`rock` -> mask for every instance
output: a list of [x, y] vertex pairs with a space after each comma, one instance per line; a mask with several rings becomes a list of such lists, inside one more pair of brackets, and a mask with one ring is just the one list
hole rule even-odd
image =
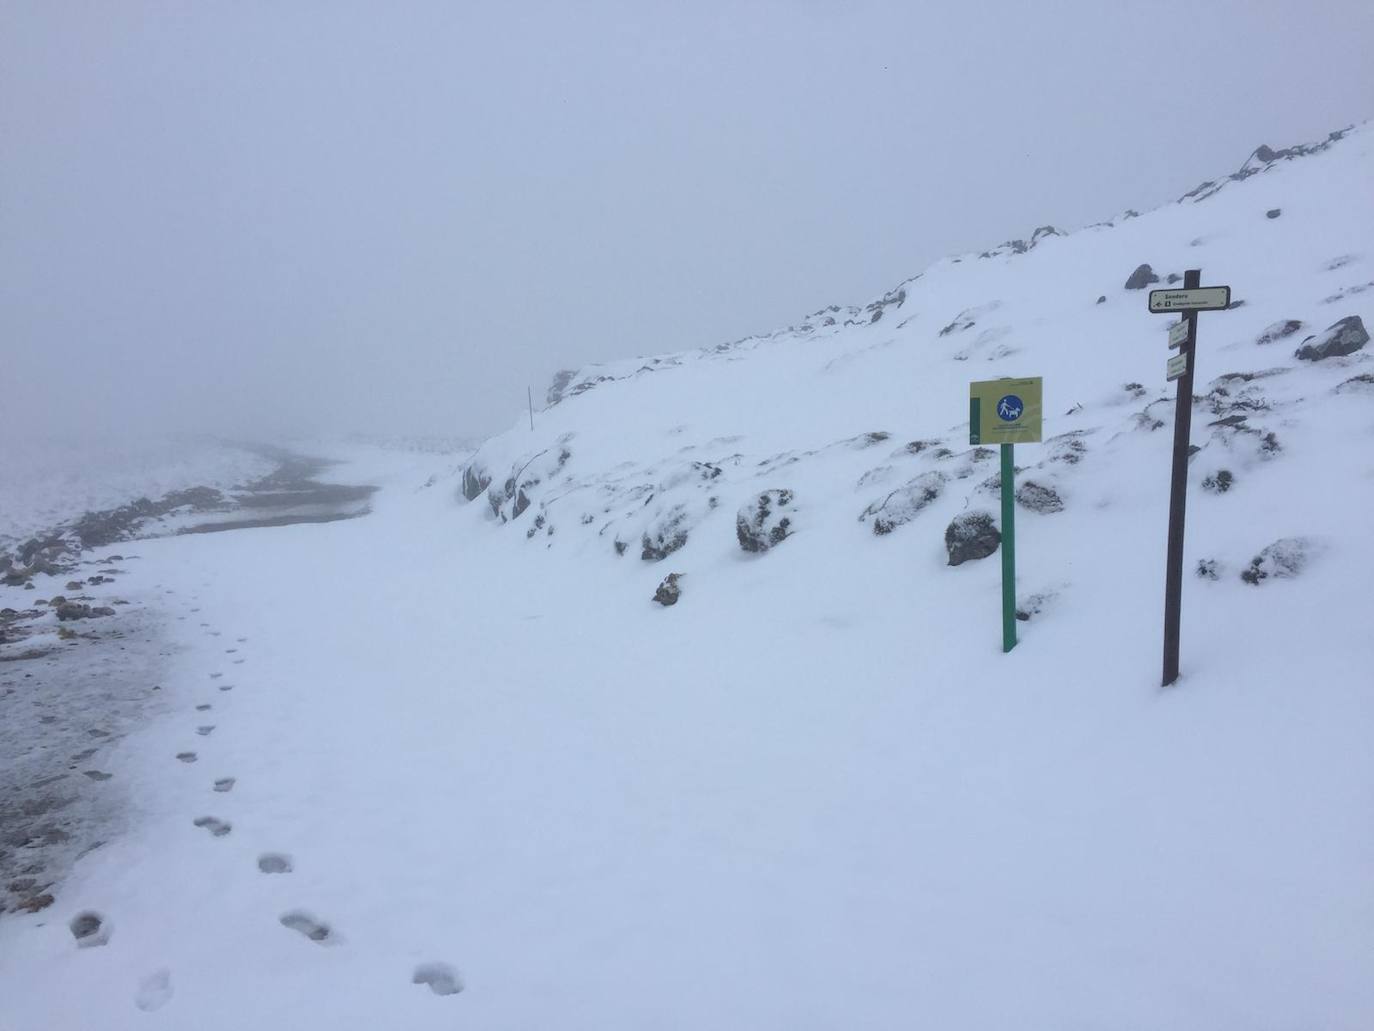
[[1349, 355], [1363, 348], [1370, 338], [1360, 316], [1347, 316], [1332, 325], [1320, 334], [1307, 338], [1294, 355], [1300, 360], [1317, 361], [1332, 357]]
[[652, 600], [665, 607], [675, 605], [680, 598], [681, 590], [677, 583], [683, 574], [677, 573], [670, 573], [658, 586]]
[[115, 611], [112, 607], [104, 606], [99, 606], [91, 608], [90, 615], [93, 617], [102, 617], [115, 615]]
[[917, 514], [940, 496], [948, 478], [942, 473], [933, 471], [919, 475], [881, 500], [871, 503], [859, 516], [861, 522], [871, 522], [874, 535], [887, 535], [899, 526], [911, 521]]
[[1100, 295], [1095, 303], [1100, 305], [1106, 303], [1106, 295]]
[[772, 489], [761, 492], [738, 510], [737, 517], [737, 537], [740, 547], [747, 552], [764, 552], [783, 541], [794, 532], [792, 523], [794, 495], [790, 489]]
[[1374, 374], [1368, 373], [1362, 373], [1344, 381], [1334, 389], [1339, 393], [1374, 393]]
[[1181, 282], [1183, 277], [1175, 273], [1170, 273], [1166, 279], [1166, 283], [1170, 285]]
[[1015, 501], [1026, 509], [1044, 514], [1059, 512], [1064, 509], [1063, 500], [1053, 488], [1031, 481], [1027, 481], [1015, 490]]
[[1140, 264], [1125, 282], [1125, 289], [1134, 290], [1140, 290], [1151, 284], [1159, 282], [1159, 278], [1153, 271], [1149, 264]]
[[80, 590], [84, 587], [84, 583], [81, 581], [74, 580], [69, 582], [65, 585], [65, 589], [71, 591], [76, 591]]
[[957, 566], [965, 562], [988, 557], [996, 551], [1000, 544], [1000, 534], [990, 513], [983, 511], [969, 511], [961, 514], [950, 523], [945, 532], [945, 540], [949, 566]]
[[1271, 220], [1279, 218], [1282, 212], [1282, 208], [1274, 208], [1266, 211], [1266, 218]]
[[1267, 327], [1256, 339], [1256, 344], [1265, 345], [1290, 336], [1298, 331], [1304, 324], [1299, 320], [1291, 319], [1277, 321]]
[[1215, 581], [1219, 579], [1219, 565], [1216, 559], [1200, 559], [1196, 568], [1195, 573], [1198, 578]]
[[689, 515], [685, 505], [678, 504], [672, 507], [658, 519], [654, 523], [641, 537], [641, 558], [646, 561], [660, 561], [685, 545], [688, 539], [687, 525], [689, 521]]
[[31, 913], [36, 913], [41, 911], [52, 905], [55, 900], [53, 896], [49, 893], [42, 893], [28, 898], [17, 904], [16, 908]]
[[65, 621], [88, 618], [93, 614], [90, 606], [82, 603], [64, 601], [56, 607], [57, 618], [61, 621]]
[[1234, 483], [1234, 476], [1229, 470], [1221, 469], [1214, 475], [1210, 475], [1203, 479], [1201, 486], [1206, 490], [1219, 494], [1227, 492]]
[[463, 497], [468, 501], [474, 500], [486, 491], [491, 482], [491, 474], [483, 467], [475, 462], [466, 467], [462, 475], [461, 488]]
[[556, 372], [550, 385], [546, 392], [546, 405], [551, 406], [555, 405], [561, 401], [565, 392], [576, 376], [576, 370], [564, 370]]
[[108, 942], [110, 934], [108, 926], [99, 914], [91, 911], [84, 911], [72, 919], [69, 924], [69, 928], [78, 945], [82, 947], [87, 947], [103, 945]]
[[1242, 580], [1255, 586], [1269, 578], [1288, 579], [1296, 577], [1307, 565], [1317, 550], [1313, 542], [1304, 538], [1282, 538], [1265, 547], [1240, 574]]

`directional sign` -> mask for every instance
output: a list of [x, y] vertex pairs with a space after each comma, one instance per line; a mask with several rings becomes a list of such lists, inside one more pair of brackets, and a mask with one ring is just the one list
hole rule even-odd
[[1173, 381], [1179, 379], [1186, 373], [1188, 366], [1188, 353], [1184, 351], [1169, 358], [1166, 367], [1166, 381]]
[[1230, 305], [1230, 286], [1204, 288], [1152, 290], [1149, 295], [1149, 312], [1154, 313], [1167, 313], [1183, 311], [1201, 311], [1224, 310]]
[[1003, 444], [1040, 442], [1042, 438], [1042, 378], [1035, 377], [974, 382], [970, 384], [970, 444]]
[[1185, 320], [1177, 323], [1170, 328], [1168, 336], [1168, 345], [1170, 348], [1179, 347], [1187, 342], [1189, 329], [1189, 323]]

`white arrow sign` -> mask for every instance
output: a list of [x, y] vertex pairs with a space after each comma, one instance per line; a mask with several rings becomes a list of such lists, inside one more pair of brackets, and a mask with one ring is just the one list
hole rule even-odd
[[1149, 312], [1154, 313], [1163, 313], [1183, 311], [1200, 311], [1223, 310], [1230, 305], [1230, 286], [1176, 290], [1152, 290], [1149, 295]]

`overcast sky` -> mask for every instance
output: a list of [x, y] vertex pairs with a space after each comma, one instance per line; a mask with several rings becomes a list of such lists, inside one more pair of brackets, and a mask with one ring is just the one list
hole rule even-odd
[[0, 432], [56, 426], [105, 435], [135, 428], [252, 433], [353, 430], [484, 435], [504, 428], [557, 367], [707, 345], [787, 324], [827, 303], [864, 303], [944, 254], [983, 248], [1047, 223], [1069, 228], [1171, 199], [1203, 179], [1235, 169], [1257, 143], [1286, 146], [1374, 116], [1374, 2], [1343, 2], [963, 3], [694, 0], [688, 3], [291, 2], [0, 1]]

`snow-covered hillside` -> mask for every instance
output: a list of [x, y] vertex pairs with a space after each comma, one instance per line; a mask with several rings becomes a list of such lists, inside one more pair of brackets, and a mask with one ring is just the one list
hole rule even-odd
[[[1365, 523], [1374, 492], [1374, 346], [1309, 361], [1294, 354], [1343, 319], [1374, 321], [1374, 130], [1361, 126], [1324, 149], [1252, 157], [1248, 174], [1141, 216], [940, 262], [866, 307], [826, 309], [792, 329], [697, 352], [626, 361], [560, 377], [544, 412], [483, 445], [460, 477], [438, 460], [371, 451], [333, 472], [342, 482], [380, 484], [372, 515], [352, 522], [141, 542], [120, 591], [143, 610], [172, 605], [159, 719], [94, 759], [132, 809], [127, 832], [84, 858], [44, 911], [0, 916], [0, 1028], [872, 1028], [1349, 1029], [1374, 1025], [1374, 858], [1371, 646], [1363, 600], [1374, 551]], [[1241, 303], [1200, 317], [1184, 604], [1183, 679], [1158, 688], [1172, 395], [1164, 380], [1167, 325], [1125, 281], [1145, 262], [1163, 279], [1195, 267]], [[1043, 375], [1047, 442], [1018, 447], [1021, 645], [1001, 653], [997, 559], [950, 564], [945, 529], [966, 512], [996, 513], [995, 452], [967, 446], [969, 380]], [[670, 572], [682, 594], [670, 608], [649, 600]]]

